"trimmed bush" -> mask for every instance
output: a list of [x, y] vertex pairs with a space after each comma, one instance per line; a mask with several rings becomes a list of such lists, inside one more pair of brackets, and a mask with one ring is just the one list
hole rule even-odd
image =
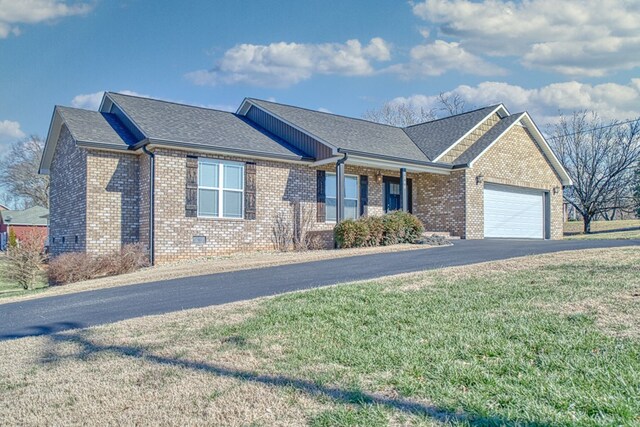
[[364, 246], [368, 239], [369, 235], [368, 227], [363, 221], [350, 219], [339, 222], [334, 229], [334, 236], [340, 248], [348, 248]]
[[148, 260], [145, 248], [142, 244], [132, 244], [124, 245], [121, 250], [107, 255], [94, 255], [78, 252], [62, 254], [50, 261], [48, 272], [49, 283], [53, 285], [61, 285], [91, 279], [128, 273], [135, 271], [143, 267], [148, 266]]
[[361, 221], [367, 225], [368, 229], [368, 237], [365, 243], [366, 246], [378, 246], [383, 243], [384, 233], [384, 223], [382, 217], [379, 216], [363, 217]]
[[424, 227], [419, 219], [413, 215], [402, 211], [396, 211], [380, 217], [366, 217], [355, 220], [350, 219], [340, 222], [334, 229], [334, 236], [339, 247], [344, 248], [367, 246], [390, 245], [401, 243], [412, 243], [418, 239], [424, 231]]
[[413, 243], [417, 239], [419, 239], [424, 231], [424, 226], [420, 220], [415, 216], [409, 213], [400, 211], [397, 211], [391, 214], [394, 215], [398, 215], [401, 219], [403, 223], [403, 228], [404, 232], [403, 235], [404, 243]]

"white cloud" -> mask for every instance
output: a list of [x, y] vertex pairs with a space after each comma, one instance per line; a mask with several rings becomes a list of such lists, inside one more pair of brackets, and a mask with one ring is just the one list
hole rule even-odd
[[525, 66], [542, 68], [569, 75], [601, 76], [615, 70], [630, 69], [640, 66], [640, 3], [636, 0], [587, 0], [578, 2], [573, 0], [530, 0], [519, 2], [500, 0], [485, 0], [478, 2], [467, 0], [426, 0], [413, 6], [414, 14], [430, 23], [438, 24], [441, 33], [456, 38], [464, 48], [471, 52], [500, 56], [519, 56]]
[[[630, 83], [626, 85], [614, 83], [607, 83], [595, 85], [584, 84], [575, 81], [552, 84], [538, 88], [528, 89], [515, 85], [499, 82], [483, 82], [476, 86], [461, 85], [451, 91], [445, 93], [445, 95], [458, 95], [465, 100], [468, 107], [480, 107], [502, 103], [512, 112], [523, 111], [528, 111], [539, 125], [544, 125], [556, 122], [562, 114], [570, 114], [574, 111], [586, 109], [596, 111], [605, 119], [624, 119], [640, 117], [640, 79], [632, 79]], [[415, 108], [421, 108], [430, 109], [438, 106], [438, 95], [427, 95], [418, 94], [407, 97], [397, 97], [391, 102], [402, 103], [407, 103]]]
[[10, 147], [13, 143], [25, 137], [27, 135], [20, 129], [20, 123], [16, 121], [6, 120], [0, 120], [0, 154], [4, 154]]
[[501, 75], [506, 74], [505, 70], [484, 60], [479, 57], [469, 53], [456, 42], [448, 42], [441, 40], [437, 40], [433, 43], [415, 46], [410, 51], [410, 62], [396, 65], [387, 68], [387, 71], [397, 73], [406, 78], [416, 76], [438, 76], [453, 70], [468, 74], [481, 75]]
[[43, 22], [48, 22], [59, 18], [76, 15], [82, 15], [87, 13], [94, 7], [91, 4], [74, 2], [70, 3], [63, 0], [0, 0], [0, 38], [6, 38], [11, 34], [16, 35], [20, 35], [20, 27], [16, 24], [33, 24]]
[[25, 137], [26, 135], [20, 128], [20, 123], [16, 121], [2, 120], [0, 123], [0, 141], [12, 140], [16, 140]]
[[317, 110], [317, 111], [327, 113], [331, 113], [333, 112], [328, 109], [323, 107], [319, 107]]
[[388, 61], [390, 57], [390, 45], [381, 38], [373, 38], [365, 47], [357, 40], [349, 40], [344, 43], [306, 44], [278, 42], [267, 45], [241, 44], [227, 50], [212, 70], [198, 70], [186, 74], [187, 79], [198, 85], [239, 84], [247, 84], [259, 86], [286, 87], [311, 78], [315, 74], [336, 74], [356, 76], [370, 75], [374, 73], [373, 61]]
[[[72, 107], [93, 110], [98, 110], [99, 107], [105, 92], [106, 91], [99, 91], [94, 93], [82, 94], [76, 95], [71, 101]], [[118, 91], [118, 93], [129, 95], [144, 97], [150, 97], [147, 95], [141, 94], [134, 91], [126, 90]]]

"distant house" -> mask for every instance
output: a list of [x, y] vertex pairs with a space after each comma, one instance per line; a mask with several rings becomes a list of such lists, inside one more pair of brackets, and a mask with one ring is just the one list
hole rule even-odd
[[274, 225], [280, 212], [313, 212], [312, 232], [331, 245], [332, 229], [340, 220], [404, 209], [420, 217], [428, 231], [446, 232], [465, 239], [504, 238], [562, 239], [563, 227], [562, 188], [572, 182], [527, 112], [512, 114], [501, 104], [403, 128], [251, 98], [245, 99], [235, 113], [107, 92], [98, 112], [58, 106], [54, 112], [39, 173], [50, 174], [50, 250], [53, 255], [71, 251], [103, 253], [119, 249], [123, 244], [139, 242], [148, 247], [151, 258], [159, 263], [188, 258], [271, 248]]
[[39, 206], [35, 206], [31, 208], [23, 210], [10, 210], [4, 209], [0, 210], [0, 250], [5, 250], [8, 242], [9, 233], [13, 230], [18, 240], [24, 239], [32, 233], [36, 233], [42, 238], [44, 243], [48, 234], [47, 232], [49, 209]]
[[0, 204], [0, 211], [8, 210], [8, 208], [4, 205]]

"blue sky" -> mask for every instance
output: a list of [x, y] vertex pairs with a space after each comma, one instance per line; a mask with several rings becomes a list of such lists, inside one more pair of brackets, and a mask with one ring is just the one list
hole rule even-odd
[[448, 0], [404, 1], [383, 0], [317, 1], [198, 1], [181, 2], [158, 0], [0, 0], [0, 153], [13, 141], [34, 133], [45, 138], [54, 104], [94, 109], [103, 90], [120, 91], [222, 109], [235, 109], [245, 95], [358, 117], [386, 101], [406, 102], [417, 108], [435, 106], [435, 96], [442, 92], [457, 93], [472, 107], [502, 102], [512, 111], [528, 110], [541, 125], [554, 122], [560, 113], [581, 109], [596, 109], [603, 117], [624, 119], [640, 115], [640, 2], [633, 0], [530, 0], [526, 2]]

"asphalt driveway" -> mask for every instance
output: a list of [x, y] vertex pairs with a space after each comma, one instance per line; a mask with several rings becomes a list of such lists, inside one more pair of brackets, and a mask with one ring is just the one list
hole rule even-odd
[[359, 280], [370, 279], [389, 275], [490, 261], [522, 256], [569, 250], [640, 245], [640, 240], [580, 240], [548, 241], [506, 240], [460, 240], [451, 246], [409, 251], [358, 256], [223, 273], [155, 282], [34, 299], [0, 305], [0, 341], [28, 336], [49, 334], [69, 329], [82, 328], [137, 317], [221, 304]]

